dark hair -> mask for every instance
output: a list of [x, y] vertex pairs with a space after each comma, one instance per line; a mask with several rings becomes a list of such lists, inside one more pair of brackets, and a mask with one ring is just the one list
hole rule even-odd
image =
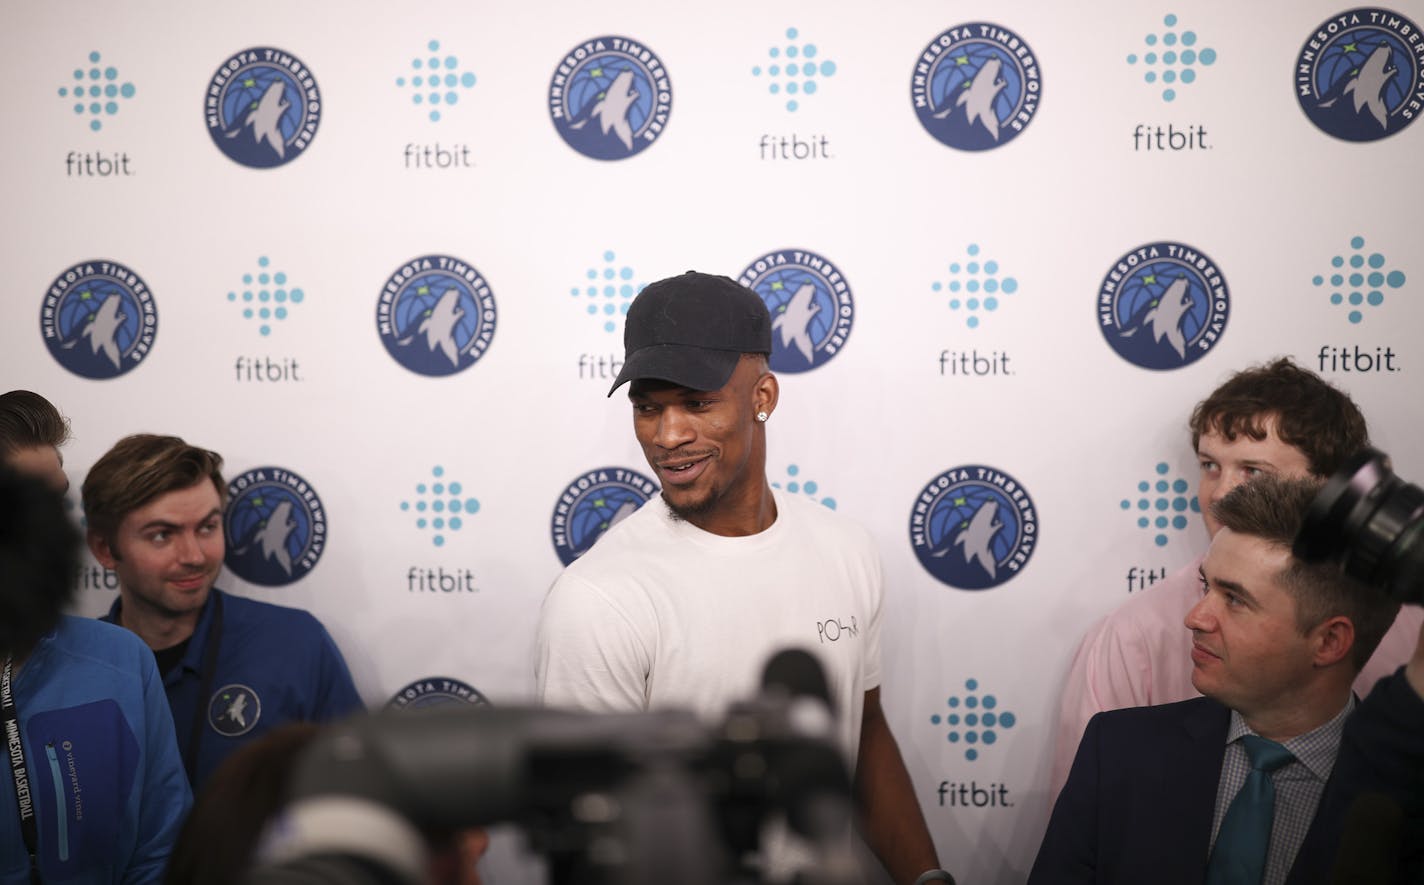
[[0, 395], [0, 458], [4, 458], [20, 450], [43, 446], [58, 448], [70, 438], [70, 425], [53, 404], [38, 394], [27, 390], [13, 390]]
[[61, 496], [46, 484], [0, 465], [0, 655], [25, 654], [47, 633], [56, 627], [64, 610], [71, 605], [74, 595], [74, 578], [80, 564], [78, 532], [65, 513]]
[[[1292, 556], [1278, 578], [1297, 603], [1297, 627], [1303, 635], [1330, 617], [1345, 616], [1354, 624], [1355, 636], [1351, 660], [1356, 673], [1366, 664], [1397, 615], [1400, 603], [1390, 600], [1384, 593], [1347, 575], [1333, 562], [1307, 562]], [[1224, 528], [1289, 550], [1322, 483], [1313, 479], [1291, 479], [1264, 473], [1240, 485], [1212, 505], [1212, 513]]]
[[89, 529], [112, 543], [119, 524], [127, 514], [167, 492], [189, 488], [206, 478], [212, 481], [221, 500], [225, 503], [227, 491], [221, 472], [222, 458], [215, 452], [190, 445], [178, 437], [138, 434], [123, 438], [98, 460], [90, 470], [82, 486], [82, 498]]
[[1195, 451], [1203, 434], [1215, 431], [1230, 441], [1243, 434], [1258, 442], [1266, 438], [1268, 425], [1273, 421], [1280, 440], [1300, 450], [1307, 458], [1312, 475], [1328, 478], [1346, 459], [1368, 445], [1368, 428], [1363, 414], [1347, 394], [1284, 357], [1270, 363], [1236, 373], [1196, 406], [1189, 421]]
[[288, 805], [290, 781], [303, 752], [322, 730], [312, 723], [287, 723], [244, 746], [227, 757], [206, 782], [176, 840], [165, 877], [166, 885], [233, 885], [243, 882], [253, 863], [257, 844], [265, 825]]

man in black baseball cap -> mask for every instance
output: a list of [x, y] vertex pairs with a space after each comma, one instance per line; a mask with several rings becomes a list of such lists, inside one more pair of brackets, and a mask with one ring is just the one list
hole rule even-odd
[[[634, 299], [625, 322], [625, 362], [610, 394], [627, 383], [636, 437], [663, 490], [660, 496], [613, 526], [557, 579], [544, 604], [537, 637], [536, 680], [540, 699], [552, 705], [600, 711], [684, 708], [718, 722], [731, 703], [757, 694], [765, 661], [790, 645], [815, 655], [825, 673], [835, 723], [831, 733], [855, 770], [865, 838], [898, 883], [909, 885], [923, 872], [944, 879], [900, 753], [880, 705], [880, 630], [883, 590], [878, 550], [864, 529], [807, 498], [775, 491], [766, 478], [766, 427], [779, 399], [778, 379], [768, 370], [772, 322], [761, 296], [725, 277], [690, 271], [649, 285]], [[772, 840], [764, 857], [766, 878], [777, 882], [798, 867], [788, 839]]]

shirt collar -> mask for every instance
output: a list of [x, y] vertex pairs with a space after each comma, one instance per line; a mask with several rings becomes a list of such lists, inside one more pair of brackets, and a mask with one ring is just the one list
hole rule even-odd
[[[213, 617], [214, 601], [222, 592], [214, 586], [210, 591], [201, 612], [193, 633], [188, 641], [188, 645], [180, 664], [182, 668], [195, 672], [200, 672], [204, 652]], [[117, 596], [108, 613], [99, 619], [115, 625], [121, 625], [120, 617], [122, 598]]]
[[[1311, 731], [1285, 741], [1282, 745], [1314, 776], [1322, 781], [1328, 780], [1337, 756], [1345, 721], [1356, 705], [1356, 699], [1352, 693], [1339, 713], [1326, 723]], [[1239, 741], [1244, 735], [1255, 735], [1238, 711], [1232, 709], [1226, 740], [1227, 745]]]

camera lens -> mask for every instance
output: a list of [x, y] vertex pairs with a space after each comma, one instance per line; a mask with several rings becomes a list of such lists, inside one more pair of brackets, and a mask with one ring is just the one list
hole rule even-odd
[[1300, 558], [1313, 561], [1338, 559], [1344, 572], [1402, 602], [1424, 602], [1424, 491], [1394, 475], [1388, 455], [1368, 448], [1347, 461], [1319, 492], [1294, 543], [1294, 552]]

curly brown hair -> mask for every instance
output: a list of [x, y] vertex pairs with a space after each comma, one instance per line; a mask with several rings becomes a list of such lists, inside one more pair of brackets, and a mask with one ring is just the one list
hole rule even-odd
[[1311, 473], [1322, 478], [1333, 474], [1347, 458], [1369, 445], [1368, 428], [1363, 414], [1347, 394], [1285, 357], [1236, 373], [1196, 406], [1189, 421], [1194, 451], [1204, 433], [1215, 432], [1232, 441], [1242, 434], [1256, 441], [1264, 440], [1272, 423], [1279, 439], [1301, 451], [1307, 457]]

